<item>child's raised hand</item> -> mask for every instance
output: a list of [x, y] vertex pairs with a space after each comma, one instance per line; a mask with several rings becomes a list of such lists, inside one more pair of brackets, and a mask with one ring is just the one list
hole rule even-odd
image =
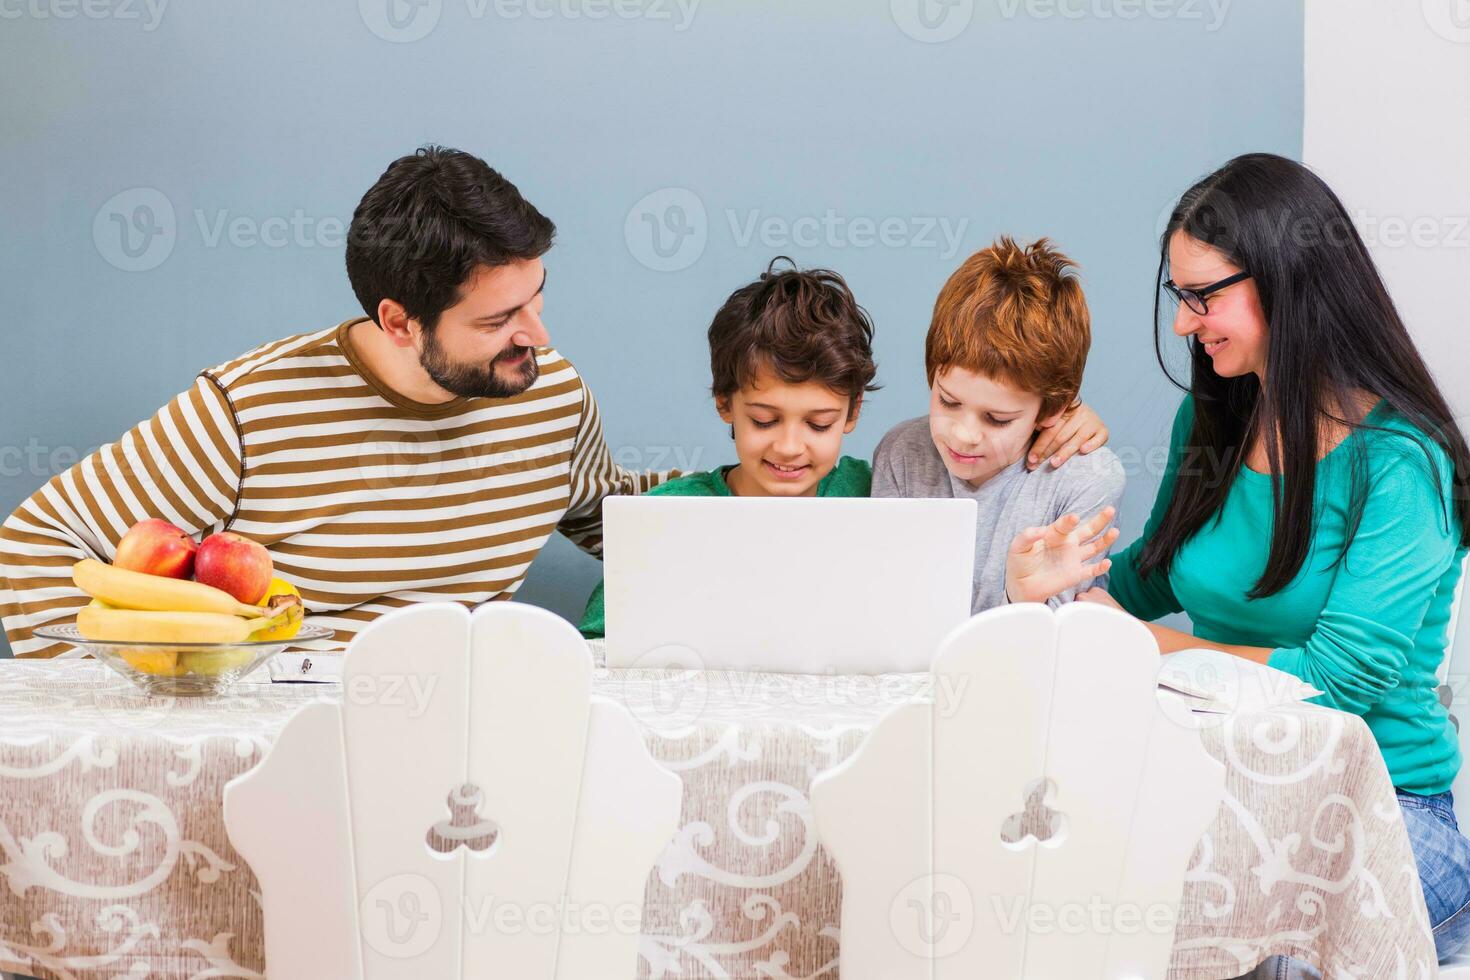
[[1015, 537], [1007, 557], [1006, 594], [1011, 602], [1042, 602], [1085, 581], [1103, 575], [1111, 567], [1111, 560], [1106, 558], [1094, 563], [1092, 559], [1107, 550], [1119, 537], [1119, 529], [1107, 527], [1117, 512], [1109, 505], [1084, 523], [1076, 514], [1065, 515], [1049, 526], [1026, 528]]

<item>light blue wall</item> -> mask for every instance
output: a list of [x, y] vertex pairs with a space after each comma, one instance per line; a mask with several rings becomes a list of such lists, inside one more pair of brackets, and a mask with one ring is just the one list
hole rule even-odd
[[[357, 313], [342, 267], [341, 233], [357, 200], [392, 158], [432, 140], [484, 155], [560, 226], [544, 312], [555, 342], [581, 368], [601, 401], [609, 443], [626, 461], [707, 467], [729, 459], [729, 437], [708, 403], [704, 331], [720, 300], [780, 252], [842, 271], [876, 321], [883, 391], [873, 397], [847, 449], [866, 456], [889, 425], [924, 410], [921, 343], [934, 293], [962, 257], [1000, 233], [1052, 236], [1081, 263], [1094, 316], [1095, 343], [1084, 394], [1109, 420], [1132, 475], [1123, 517], [1125, 543], [1137, 531], [1158, 482], [1147, 452], [1162, 443], [1176, 399], [1152, 359], [1149, 311], [1160, 212], [1196, 177], [1242, 150], [1301, 154], [1302, 3], [1290, 0], [892, 0], [723, 1], [628, 0], [393, 0], [417, 41], [389, 42], [384, 0], [188, 2], [106, 0], [0, 0], [0, 191], [5, 229], [0, 244], [6, 358], [0, 396], [0, 511], [7, 512], [61, 467], [150, 414], [200, 370], [266, 340], [325, 326]], [[522, 596], [570, 615], [578, 611], [597, 568], [560, 540], [539, 559]], [[148, 202], [138, 187], [162, 193], [175, 213], [172, 250], [163, 237], [136, 262], [165, 258], [149, 271], [129, 271], [108, 211]], [[659, 272], [642, 213], [694, 232], [668, 262], [688, 267]], [[956, 37], [922, 43], [919, 1]], [[963, 231], [954, 255], [939, 232], [913, 240], [929, 218]]]

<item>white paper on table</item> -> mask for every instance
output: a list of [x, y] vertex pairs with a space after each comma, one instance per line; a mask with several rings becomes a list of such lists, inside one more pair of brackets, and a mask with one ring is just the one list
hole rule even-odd
[[324, 652], [283, 652], [272, 657], [267, 665], [273, 683], [341, 683], [343, 655], [341, 651]]
[[1182, 694], [1192, 711], [1229, 714], [1238, 711], [1263, 711], [1275, 706], [1296, 703], [1324, 693], [1292, 674], [1217, 650], [1192, 648], [1161, 657], [1158, 686]]
[[[341, 683], [344, 650], [334, 649], [319, 652], [299, 651], [279, 653], [272, 657], [267, 666], [273, 683]], [[587, 641], [597, 668], [605, 665], [605, 642], [599, 639]]]

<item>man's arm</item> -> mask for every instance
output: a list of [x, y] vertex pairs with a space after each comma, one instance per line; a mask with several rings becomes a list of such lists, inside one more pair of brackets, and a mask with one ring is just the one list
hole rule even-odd
[[13, 653], [18, 657], [47, 657], [61, 653], [65, 646], [33, 637], [35, 627], [69, 623], [88, 598], [71, 583], [71, 566], [83, 557], [111, 561], [121, 536], [136, 522], [151, 517], [166, 519], [191, 534], [222, 527], [234, 513], [239, 494], [242, 455], [235, 418], [227, 397], [209, 376], [200, 376], [193, 387], [176, 397], [153, 417], [49, 481], [15, 510], [0, 528], [0, 615]]
[[571, 497], [569, 507], [557, 528], [583, 551], [600, 558], [602, 549], [602, 501], [609, 495], [637, 495], [680, 474], [676, 471], [658, 473], [628, 471], [615, 463], [606, 445], [596, 402], [584, 380], [582, 386], [583, 406], [571, 464]]

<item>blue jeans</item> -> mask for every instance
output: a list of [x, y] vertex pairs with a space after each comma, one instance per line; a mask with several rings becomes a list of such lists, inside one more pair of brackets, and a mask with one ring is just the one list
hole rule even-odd
[[1439, 958], [1443, 960], [1461, 951], [1470, 935], [1470, 841], [1459, 831], [1449, 792], [1428, 797], [1399, 791], [1398, 798], [1419, 873]]
[[[1443, 961], [1461, 951], [1470, 935], [1470, 841], [1459, 831], [1449, 792], [1424, 797], [1399, 790], [1398, 800], [1418, 869], [1434, 938], [1438, 958]], [[1318, 977], [1317, 972], [1303, 962], [1283, 956], [1272, 956], [1261, 963], [1249, 977], [1265, 980], [1293, 980]]]

